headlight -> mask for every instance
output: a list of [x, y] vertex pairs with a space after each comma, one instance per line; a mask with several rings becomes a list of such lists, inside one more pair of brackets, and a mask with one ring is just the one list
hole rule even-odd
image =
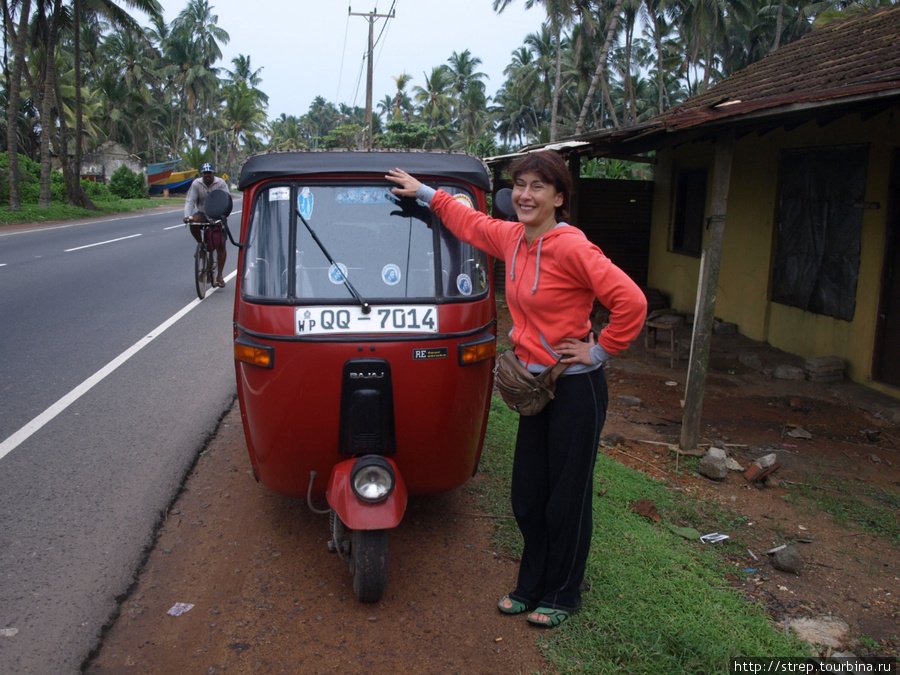
[[357, 460], [353, 467], [351, 475], [351, 484], [354, 494], [363, 501], [373, 503], [385, 500], [391, 493], [395, 484], [395, 476], [394, 471], [390, 463], [382, 457], [377, 455], [367, 455]]

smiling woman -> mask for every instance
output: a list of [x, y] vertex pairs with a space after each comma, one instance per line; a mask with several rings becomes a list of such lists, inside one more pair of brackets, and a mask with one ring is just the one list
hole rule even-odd
[[[563, 222], [571, 181], [566, 163], [555, 151], [527, 154], [512, 169], [512, 203], [520, 222], [497, 220], [463, 207], [447, 193], [427, 186], [402, 169], [392, 170], [386, 177], [398, 185], [393, 191], [397, 196], [415, 197], [427, 203], [457, 237], [506, 262], [509, 273], [505, 292], [514, 326], [510, 336], [520, 363], [535, 375], [559, 363], [568, 366], [557, 382], [554, 398], [538, 412], [529, 411], [520, 416], [513, 471], [511, 500], [524, 545], [516, 589], [499, 599], [498, 610], [506, 615], [527, 614], [528, 622], [547, 628], [557, 627], [581, 607], [581, 587], [591, 540], [592, 479], [600, 432], [605, 420], [608, 397], [603, 361], [626, 348], [641, 330], [646, 313], [646, 299], [635, 283], [586, 238], [582, 231]], [[610, 321], [595, 341], [590, 318], [595, 298], [610, 310]]]

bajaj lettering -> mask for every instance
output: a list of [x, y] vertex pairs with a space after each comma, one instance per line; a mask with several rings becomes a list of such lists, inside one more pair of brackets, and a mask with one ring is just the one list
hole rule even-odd
[[372, 379], [382, 379], [386, 376], [384, 372], [349, 372], [349, 379], [361, 379], [365, 380]]

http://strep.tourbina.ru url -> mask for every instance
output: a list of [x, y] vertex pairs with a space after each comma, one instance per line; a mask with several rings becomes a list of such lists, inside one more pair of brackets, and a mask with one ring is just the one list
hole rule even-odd
[[831, 673], [852, 675], [875, 674], [893, 674], [900, 673], [897, 658], [891, 657], [858, 659], [850, 657], [809, 658], [795, 657], [748, 657], [744, 658], [732, 658], [730, 666], [729, 675], [776, 673], [812, 674], [821, 673]]

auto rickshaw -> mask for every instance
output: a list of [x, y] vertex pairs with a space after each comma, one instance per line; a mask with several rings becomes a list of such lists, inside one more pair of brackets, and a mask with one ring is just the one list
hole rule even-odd
[[[485, 212], [491, 176], [478, 157], [462, 153], [378, 151], [298, 151], [263, 153], [250, 157], [242, 167], [238, 187], [245, 193], [234, 314], [234, 343], [237, 385], [244, 431], [255, 478], [278, 493], [306, 498], [312, 511], [330, 514], [331, 538], [328, 546], [350, 565], [355, 596], [362, 602], [377, 602], [384, 593], [387, 576], [387, 533], [402, 521], [408, 497], [446, 492], [463, 485], [477, 470], [489, 411], [496, 341], [496, 314], [489, 259], [485, 253], [458, 240], [426, 206], [413, 199], [394, 197], [384, 175], [399, 166], [428, 184], [444, 190], [471, 207]], [[316, 507], [324, 498], [328, 509]]]

